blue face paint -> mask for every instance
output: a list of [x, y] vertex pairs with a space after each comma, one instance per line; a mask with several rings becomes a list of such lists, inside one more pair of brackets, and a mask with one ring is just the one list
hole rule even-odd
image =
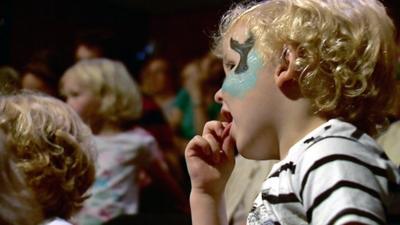
[[247, 70], [243, 71], [240, 73], [236, 73], [235, 71], [231, 71], [226, 77], [222, 86], [222, 90], [228, 93], [232, 96], [237, 97], [242, 97], [251, 89], [255, 87], [257, 79], [257, 74], [263, 66], [263, 62], [262, 57], [259, 56], [255, 50], [256, 49], [251, 49], [247, 56], [247, 66], [248, 64]]

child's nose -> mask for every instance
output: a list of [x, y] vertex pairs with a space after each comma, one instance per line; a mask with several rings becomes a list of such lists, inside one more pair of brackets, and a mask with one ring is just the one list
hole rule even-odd
[[223, 99], [222, 94], [222, 90], [220, 89], [215, 93], [214, 98], [214, 99], [217, 103], [221, 103], [222, 104]]

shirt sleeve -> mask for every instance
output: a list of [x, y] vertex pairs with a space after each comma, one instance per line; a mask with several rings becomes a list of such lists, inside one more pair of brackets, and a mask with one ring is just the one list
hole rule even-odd
[[297, 191], [305, 209], [308, 222], [311, 224], [344, 224], [348, 222], [361, 222], [367, 224], [386, 224], [386, 207], [385, 203], [389, 200], [388, 179], [388, 168], [384, 159], [378, 159], [372, 154], [368, 154], [368, 149], [358, 142], [344, 138], [337, 137], [335, 138], [330, 138], [317, 142], [307, 149], [298, 164], [297, 169], [300, 175], [296, 181], [298, 189]]

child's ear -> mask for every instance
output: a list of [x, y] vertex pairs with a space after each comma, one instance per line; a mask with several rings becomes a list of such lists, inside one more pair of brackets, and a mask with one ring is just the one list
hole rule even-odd
[[288, 46], [284, 46], [281, 57], [275, 72], [274, 77], [277, 87], [281, 90], [284, 95], [290, 99], [295, 100], [299, 99], [301, 97], [301, 93], [300, 88], [298, 84], [298, 77], [299, 73], [295, 68], [295, 64], [296, 54], [294, 49]]

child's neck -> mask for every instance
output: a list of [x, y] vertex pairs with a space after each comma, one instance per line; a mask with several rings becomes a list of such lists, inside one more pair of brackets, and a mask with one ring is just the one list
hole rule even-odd
[[280, 155], [280, 159], [282, 159], [286, 157], [290, 148], [309, 133], [327, 121], [323, 119], [318, 117], [316, 117], [312, 119], [307, 121], [303, 121], [302, 125], [298, 123], [299, 126], [292, 126], [292, 129], [287, 131], [284, 139], [280, 139], [279, 143]]
[[302, 110], [292, 110], [292, 113], [283, 120], [282, 121], [278, 135], [279, 148], [280, 160], [284, 159], [287, 155], [290, 148], [300, 140], [312, 131], [327, 121], [327, 120], [320, 117], [314, 114], [307, 110], [308, 106]]

